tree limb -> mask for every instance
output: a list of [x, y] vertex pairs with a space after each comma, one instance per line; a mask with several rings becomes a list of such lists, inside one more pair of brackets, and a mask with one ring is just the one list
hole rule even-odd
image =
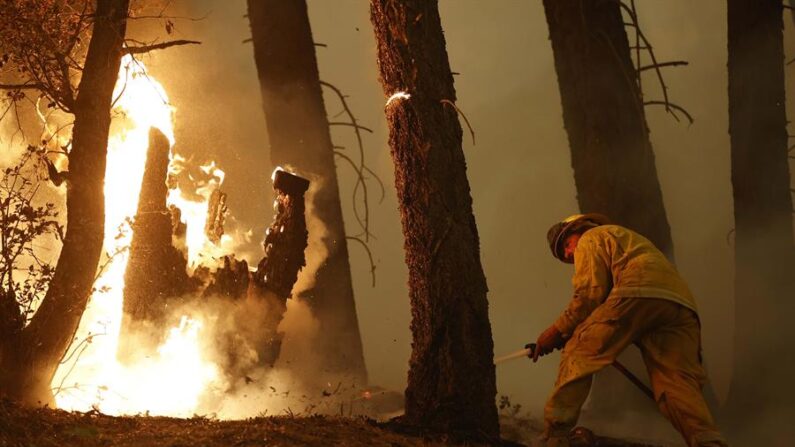
[[[694, 120], [690, 114], [682, 107], [676, 104], [669, 101], [647, 101], [642, 104], [645, 105], [662, 105], [666, 107], [666, 110], [671, 109], [678, 111], [684, 114], [688, 120], [689, 124], [693, 124]], [[678, 118], [674, 112], [670, 114], [678, 121]]]
[[663, 62], [655, 64], [648, 65], [642, 66], [636, 70], [640, 72], [651, 69], [656, 69], [669, 66], [685, 66], [689, 64], [687, 61], [670, 61], [668, 62]]
[[187, 45], [194, 44], [201, 44], [201, 41], [185, 40], [173, 40], [156, 44], [140, 46], [125, 47], [122, 54], [139, 54], [151, 52], [151, 51], [165, 49], [170, 47]]
[[22, 84], [0, 84], [0, 90], [24, 90], [28, 89], [41, 90], [45, 87], [41, 84], [37, 83], [24, 83]]
[[372, 253], [367, 243], [366, 243], [357, 237], [346, 236], [346, 240], [349, 240], [357, 242], [364, 248], [369, 259], [371, 269], [372, 287], [375, 287], [376, 283], [376, 278], [375, 273], [376, 267], [373, 260]]

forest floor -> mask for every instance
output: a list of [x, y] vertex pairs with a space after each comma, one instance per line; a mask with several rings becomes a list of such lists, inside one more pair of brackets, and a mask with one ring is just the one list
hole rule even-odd
[[[235, 421], [221, 421], [200, 417], [187, 419], [141, 416], [114, 417], [95, 412], [78, 413], [46, 408], [30, 409], [20, 407], [10, 402], [0, 400], [0, 447], [123, 446], [147, 447], [232, 446], [350, 446], [429, 447], [456, 444], [442, 436], [418, 433], [408, 434], [391, 423], [379, 423], [371, 419], [324, 416], [285, 416], [261, 417]], [[539, 423], [505, 416], [502, 421], [503, 445], [530, 445], [539, 433]], [[590, 446], [611, 447], [639, 447], [643, 445], [605, 438], [597, 438]]]

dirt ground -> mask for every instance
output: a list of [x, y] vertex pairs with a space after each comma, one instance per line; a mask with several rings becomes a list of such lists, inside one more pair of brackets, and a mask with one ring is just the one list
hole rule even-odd
[[[440, 446], [454, 444], [449, 439], [404, 430], [392, 423], [378, 423], [370, 419], [323, 416], [287, 416], [261, 417], [236, 421], [220, 421], [199, 417], [188, 419], [143, 416], [115, 417], [94, 412], [74, 413], [46, 408], [34, 409], [22, 408], [8, 401], [0, 401], [0, 447], [124, 446], [147, 447], [181, 447], [204, 446], [212, 447], [277, 446], [287, 447], [296, 446], [385, 446], [389, 447]], [[529, 445], [539, 432], [538, 422], [513, 418], [502, 418], [503, 446]], [[641, 447], [639, 445], [599, 437], [591, 446], [610, 447]]]

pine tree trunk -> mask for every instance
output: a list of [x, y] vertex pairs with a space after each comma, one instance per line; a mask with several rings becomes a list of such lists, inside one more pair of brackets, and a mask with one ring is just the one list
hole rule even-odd
[[[307, 205], [310, 231], [319, 226], [326, 229], [323, 242], [328, 253], [315, 275], [313, 286], [300, 294], [307, 299], [320, 323], [320, 335], [315, 345], [325, 358], [324, 371], [351, 375], [360, 383], [366, 382], [366, 372], [353, 292], [345, 231], [342, 215], [333, 149], [320, 83], [317, 64], [305, 0], [248, 0], [248, 14], [251, 26], [255, 60], [259, 78], [269, 138], [271, 159], [274, 166], [291, 166], [298, 174], [309, 178], [316, 187], [312, 203]], [[308, 264], [313, 265], [313, 257], [323, 255], [309, 250]]]
[[67, 197], [67, 231], [54, 276], [45, 297], [31, 322], [16, 341], [13, 352], [4, 356], [0, 374], [0, 394], [29, 404], [52, 403], [50, 383], [64, 353], [72, 341], [91, 292], [103, 242], [104, 232], [104, 181], [112, 95], [120, 66], [129, 0], [98, 0], [95, 21], [75, 105], [72, 149], [69, 156], [69, 167], [71, 182]]
[[[619, 4], [617, 0], [543, 0], [549, 29], [562, 104], [564, 124], [568, 135], [578, 202], [581, 212], [598, 212], [607, 215], [612, 221], [643, 234], [672, 260], [673, 256], [672, 241], [644, 113], [641, 93], [635, 80], [635, 73]], [[644, 408], [648, 411], [656, 410], [614, 370], [597, 373], [591, 400], [594, 411], [606, 416], [625, 410]], [[632, 369], [643, 371], [639, 361]]]
[[793, 225], [785, 101], [782, 3], [776, 0], [728, 0], [728, 43], [729, 109], [732, 178], [735, 224], [735, 357], [728, 409], [736, 414], [758, 414], [765, 408], [772, 411], [783, 406], [795, 407], [795, 391], [789, 386], [772, 386], [772, 384], [788, 383], [795, 374], [793, 362], [781, 360], [795, 358], [793, 346], [795, 313], [792, 300], [795, 295], [795, 243], [793, 239]]
[[395, 179], [404, 236], [412, 315], [412, 352], [406, 392], [406, 422], [444, 431], [478, 435], [497, 436], [499, 432], [495, 402], [496, 391], [491, 331], [488, 315], [487, 286], [480, 260], [479, 239], [473, 213], [462, 143], [462, 132], [455, 109], [441, 100], [455, 101], [456, 97], [436, 0], [372, 0], [371, 16], [376, 36], [381, 83], [387, 97], [402, 91], [409, 93], [410, 98], [393, 98], [386, 107], [386, 116], [390, 129], [389, 141], [395, 168]]

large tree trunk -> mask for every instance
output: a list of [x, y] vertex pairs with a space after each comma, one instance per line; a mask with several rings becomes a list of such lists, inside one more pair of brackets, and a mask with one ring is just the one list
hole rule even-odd
[[[375, 30], [381, 81], [385, 94], [392, 99], [385, 108], [390, 131], [390, 147], [395, 166], [395, 179], [405, 241], [406, 260], [409, 270], [413, 344], [406, 394], [406, 422], [445, 431], [497, 436], [499, 432], [495, 402], [496, 389], [491, 330], [488, 317], [487, 286], [480, 260], [478, 235], [473, 213], [462, 143], [462, 132], [455, 109], [442, 100], [454, 102], [456, 97], [436, 0], [372, 0], [371, 17]], [[390, 97], [404, 90], [410, 97]]]
[[[643, 108], [641, 93], [637, 85], [628, 42], [618, 0], [543, 0], [549, 29], [563, 110], [563, 118], [569, 141], [578, 201], [581, 212], [597, 212], [605, 214], [614, 222], [635, 230], [648, 238], [672, 260], [673, 246]], [[591, 401], [592, 408], [606, 417], [619, 411], [643, 408], [654, 412], [654, 407], [615, 371], [608, 370], [597, 374]], [[635, 356], [634, 370], [641, 371], [640, 361]]]
[[129, 0], [98, 0], [94, 24], [74, 110], [75, 116], [72, 147], [69, 157], [69, 167], [71, 183], [67, 197], [67, 230], [53, 280], [43, 301], [31, 322], [13, 343], [13, 350], [2, 358], [3, 364], [0, 368], [0, 393], [28, 404], [52, 402], [51, 380], [65, 351], [71, 342], [90, 295], [102, 248], [104, 232], [104, 181], [112, 95], [120, 66]]
[[729, 109], [732, 177], [735, 224], [735, 358], [729, 403], [730, 410], [737, 414], [753, 414], [764, 418], [762, 410], [777, 411], [782, 407], [795, 407], [795, 392], [792, 387], [780, 385], [790, 381], [795, 374], [793, 341], [795, 337], [795, 307], [791, 304], [795, 293], [795, 245], [793, 238], [791, 183], [788, 158], [785, 104], [782, 3], [776, 0], [728, 0], [728, 45]]
[[[361, 383], [366, 382], [366, 372], [351, 280], [350, 267], [332, 144], [321, 89], [311, 30], [305, 0], [248, 0], [248, 14], [251, 26], [255, 61], [259, 77], [270, 145], [271, 160], [274, 166], [288, 165], [300, 175], [310, 178], [314, 185], [314, 195], [308, 194], [309, 228], [325, 228], [326, 232], [321, 239], [328, 253], [315, 274], [313, 287], [300, 293], [307, 299], [320, 323], [320, 335], [315, 346], [324, 358], [323, 369], [329, 372], [350, 374]], [[324, 255], [311, 249], [308, 253], [308, 265], [316, 264], [312, 258]]]

